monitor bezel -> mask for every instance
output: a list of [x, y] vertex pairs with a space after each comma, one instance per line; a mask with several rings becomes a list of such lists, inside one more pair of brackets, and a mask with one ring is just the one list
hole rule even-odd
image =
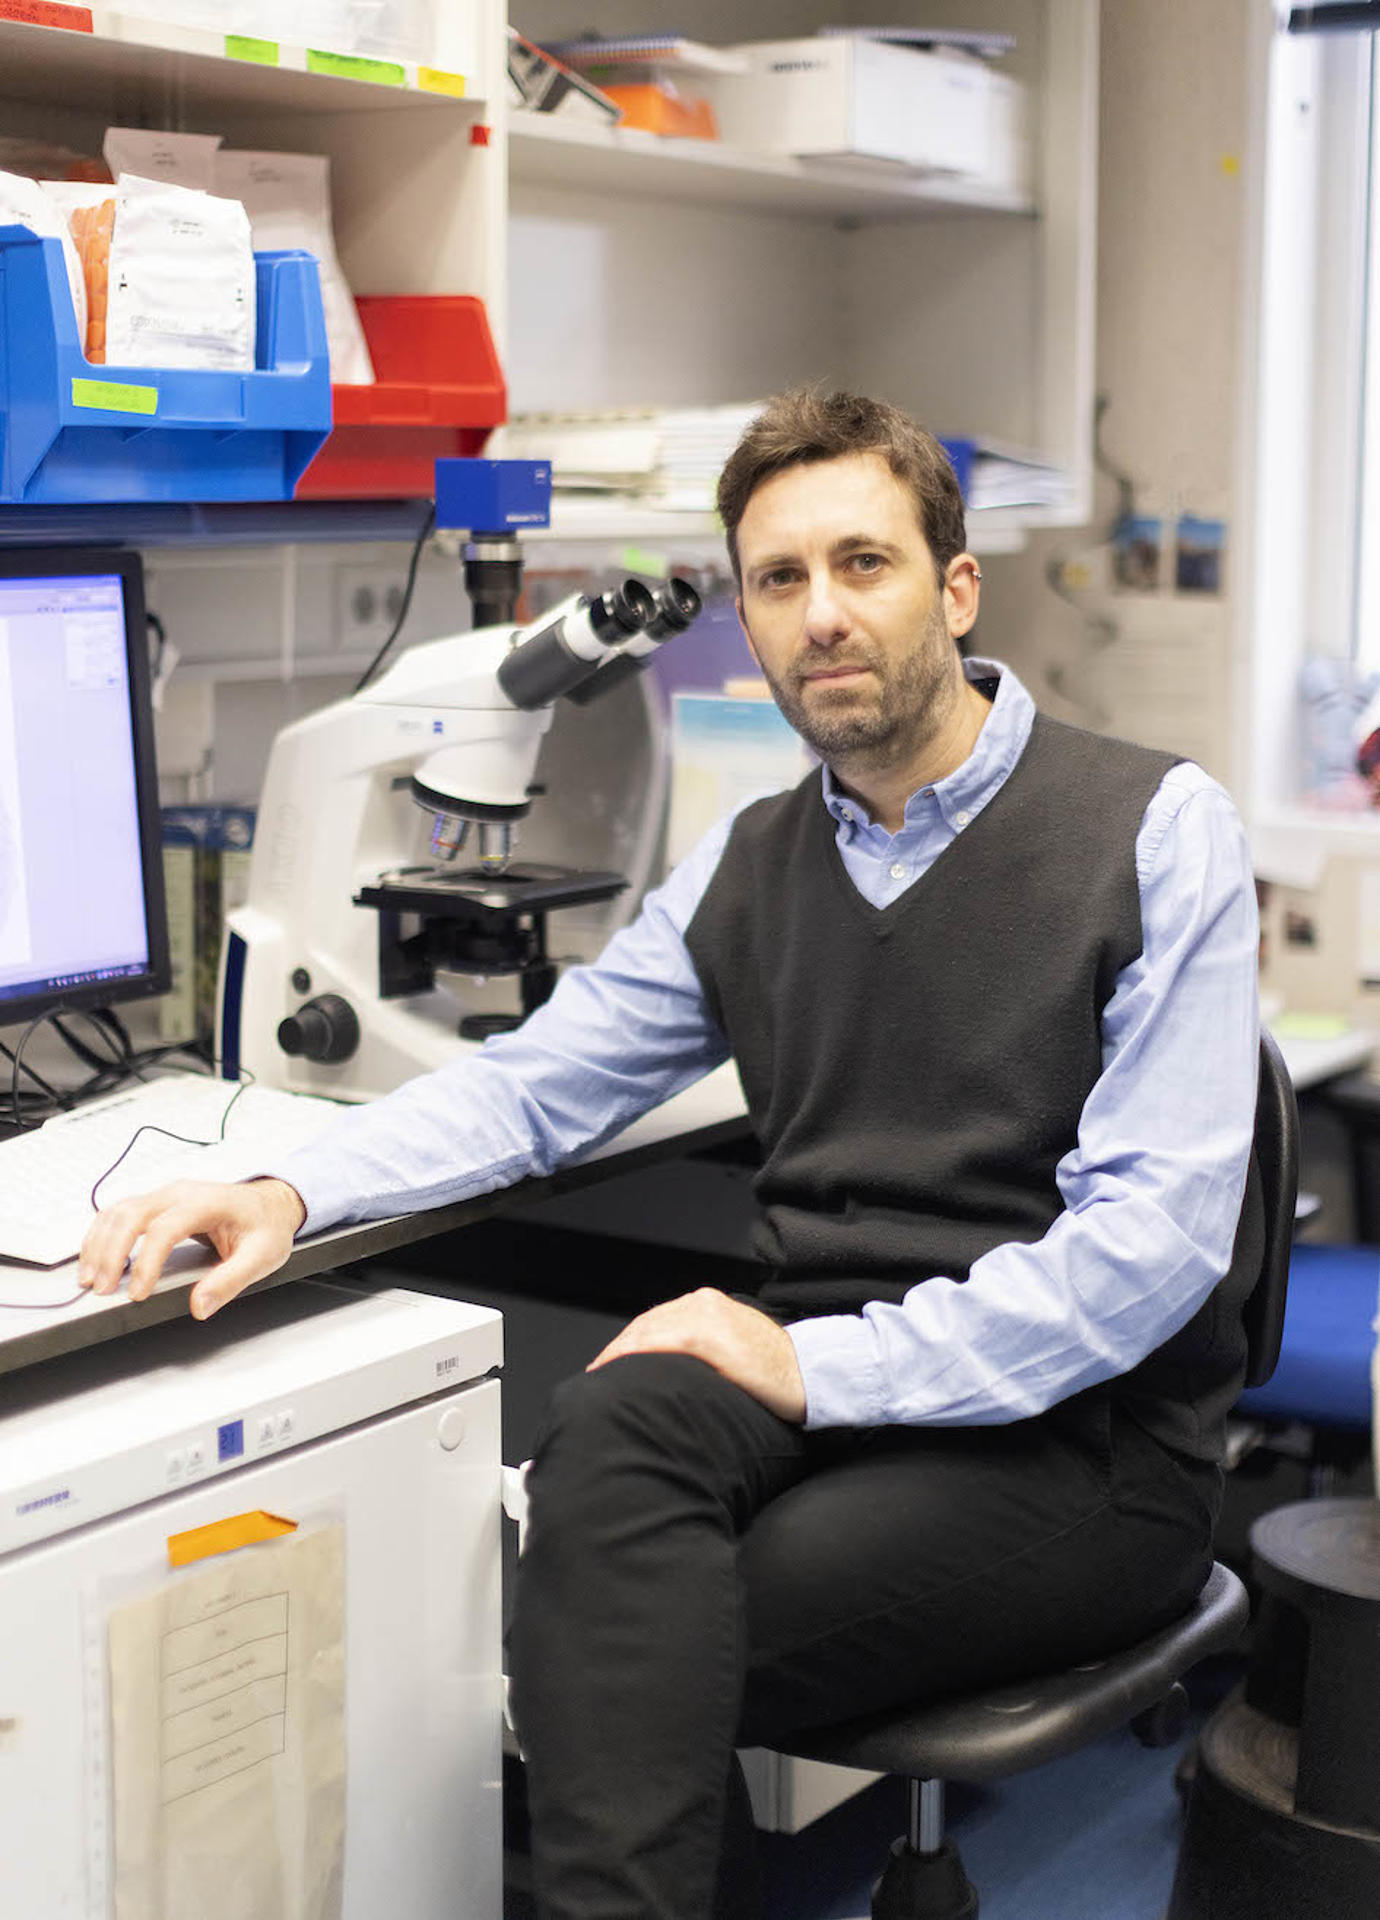
[[0, 549], [0, 580], [106, 574], [119, 576], [122, 585], [128, 689], [145, 925], [148, 947], [147, 966], [141, 974], [60, 988], [45, 987], [0, 1001], [0, 1029], [26, 1025], [46, 1015], [83, 1011], [153, 998], [171, 989], [171, 960], [162, 860], [162, 839], [142, 555], [133, 549], [48, 547]]

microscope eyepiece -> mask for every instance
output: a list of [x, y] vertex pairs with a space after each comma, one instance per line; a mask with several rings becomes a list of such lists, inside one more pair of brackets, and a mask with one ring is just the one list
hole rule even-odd
[[591, 602], [589, 610], [590, 624], [601, 641], [608, 645], [619, 645], [626, 639], [644, 630], [656, 615], [657, 604], [649, 589], [635, 578], [628, 578], [617, 587], [607, 591]]
[[646, 637], [659, 642], [687, 629], [699, 615], [702, 607], [701, 596], [687, 580], [673, 576], [662, 583], [655, 594], [655, 613], [645, 628]]
[[701, 596], [689, 582], [673, 575], [659, 586], [652, 601], [653, 613], [639, 632], [630, 637], [611, 660], [573, 690], [569, 696], [576, 704], [584, 705], [611, 692], [644, 669], [665, 642], [691, 626], [701, 610]]
[[497, 678], [506, 697], [518, 708], [530, 710], [568, 694], [632, 637], [641, 633], [657, 609], [649, 589], [631, 577], [593, 600], [576, 597], [516, 636], [514, 646], [498, 670]]

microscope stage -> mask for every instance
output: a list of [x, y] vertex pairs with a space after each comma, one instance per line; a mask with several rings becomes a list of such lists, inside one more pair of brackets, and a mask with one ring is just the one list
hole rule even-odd
[[609, 899], [627, 888], [627, 880], [618, 873], [570, 869], [535, 863], [516, 863], [498, 874], [474, 867], [458, 869], [444, 866], [405, 868], [384, 873], [376, 884], [359, 889], [355, 903], [398, 912], [411, 912], [434, 917], [467, 913], [476, 907], [498, 913], [543, 912], [557, 907]]

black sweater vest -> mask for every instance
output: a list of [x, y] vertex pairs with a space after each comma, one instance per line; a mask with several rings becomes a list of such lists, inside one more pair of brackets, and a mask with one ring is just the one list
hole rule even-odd
[[[759, 1298], [780, 1319], [857, 1310], [871, 1299], [899, 1300], [915, 1284], [939, 1273], [962, 1280], [977, 1257], [1006, 1241], [1038, 1241], [1064, 1209], [1054, 1172], [1075, 1143], [1081, 1110], [1101, 1070], [1101, 1017], [1120, 972], [1143, 947], [1134, 845], [1146, 808], [1174, 758], [1038, 718], [1014, 771], [976, 819], [893, 904], [877, 910], [856, 891], [839, 857], [818, 774], [740, 814], [685, 938], [708, 1004], [731, 1043], [764, 1159], [756, 1185], [762, 1212], [757, 1251], [772, 1269]], [[1118, 1384], [1122, 1399], [1150, 1431], [1190, 1455], [1213, 1459], [1245, 1365], [1240, 1306], [1259, 1265], [1258, 1208], [1248, 1206], [1231, 1273], [1189, 1325]]]

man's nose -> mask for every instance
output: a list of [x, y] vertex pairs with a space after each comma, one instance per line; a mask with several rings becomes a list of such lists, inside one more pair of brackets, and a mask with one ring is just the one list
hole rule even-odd
[[806, 609], [806, 636], [812, 644], [824, 646], [833, 644], [846, 637], [851, 629], [851, 622], [844, 597], [838, 591], [837, 583], [828, 572], [811, 574]]

